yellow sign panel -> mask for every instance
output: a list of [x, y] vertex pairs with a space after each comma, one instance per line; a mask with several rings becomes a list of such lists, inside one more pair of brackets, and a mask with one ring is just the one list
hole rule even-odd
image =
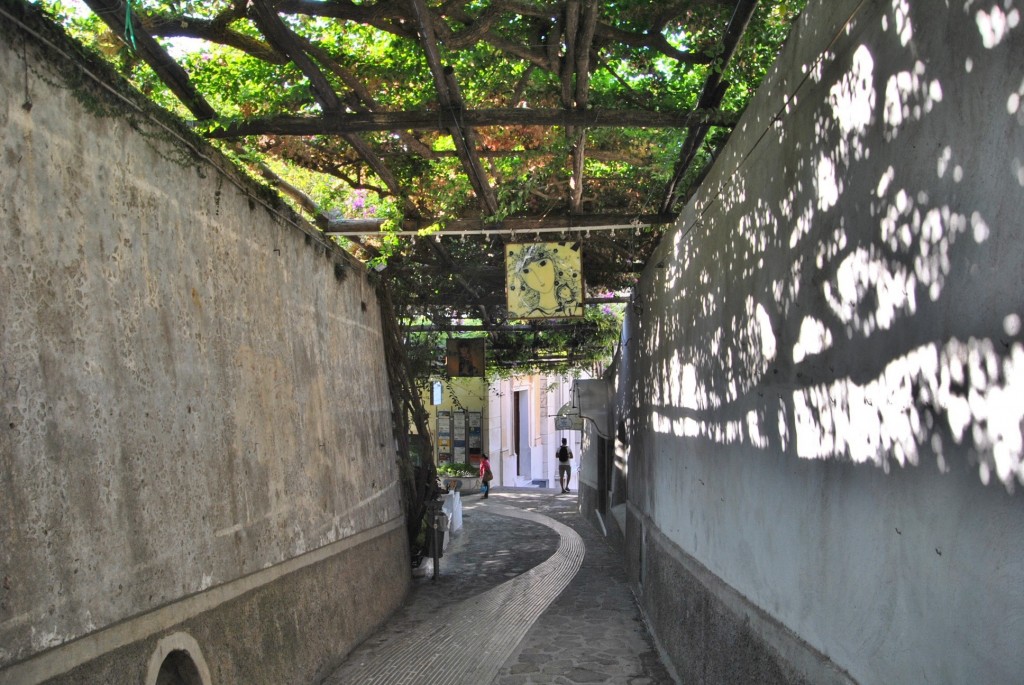
[[515, 319], [583, 317], [583, 285], [579, 243], [520, 243], [506, 245], [506, 272], [507, 296], [509, 317]]

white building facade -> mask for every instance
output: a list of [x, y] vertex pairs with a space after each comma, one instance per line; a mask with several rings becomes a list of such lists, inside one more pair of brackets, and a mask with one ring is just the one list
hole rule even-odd
[[556, 487], [559, 479], [555, 453], [564, 437], [573, 453], [571, 490], [577, 489], [581, 435], [580, 431], [556, 430], [555, 417], [562, 406], [572, 401], [573, 376], [530, 375], [495, 381], [489, 385], [485, 423], [487, 432], [485, 442], [495, 475], [497, 485], [511, 487]]

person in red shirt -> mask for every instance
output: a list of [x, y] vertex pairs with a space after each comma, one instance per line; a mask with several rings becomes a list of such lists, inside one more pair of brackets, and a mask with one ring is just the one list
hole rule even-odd
[[486, 454], [482, 454], [479, 466], [479, 471], [481, 479], [482, 500], [488, 498], [490, 486], [490, 481], [493, 480], [493, 475], [489, 459], [487, 458]]

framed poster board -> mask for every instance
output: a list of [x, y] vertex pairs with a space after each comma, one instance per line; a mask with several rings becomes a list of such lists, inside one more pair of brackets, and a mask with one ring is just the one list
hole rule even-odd
[[475, 465], [479, 461], [479, 457], [482, 452], [482, 412], [468, 412], [467, 421], [467, 449], [468, 457], [467, 462]]
[[466, 412], [462, 411], [452, 412], [452, 451], [451, 449], [452, 460], [456, 463], [465, 463], [467, 456], [467, 441], [466, 443], [467, 431], [466, 421], [467, 419]]
[[437, 415], [437, 443], [436, 448], [438, 464], [450, 462], [452, 459], [452, 428], [451, 413], [448, 411], [439, 411]]

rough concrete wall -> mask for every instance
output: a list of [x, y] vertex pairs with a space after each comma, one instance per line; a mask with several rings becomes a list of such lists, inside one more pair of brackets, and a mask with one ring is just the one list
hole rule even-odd
[[[209, 685], [252, 683], [308, 685], [322, 681], [343, 662], [345, 645], [358, 645], [379, 626], [381, 609], [394, 609], [393, 596], [386, 588], [403, 586], [409, 575], [408, 565], [394, 563], [395, 546], [408, 546], [404, 527], [400, 526], [383, 535], [288, 575], [285, 582], [268, 583], [176, 624], [171, 634], [184, 633], [196, 639], [210, 673]], [[150, 684], [145, 678], [150, 657], [163, 633], [105, 650], [102, 655], [49, 681], [45, 685]], [[17, 683], [37, 682], [33, 679], [19, 679]]]
[[[850, 0], [812, 0], [772, 74], [744, 116], [728, 147], [657, 253], [638, 290], [638, 310], [619, 399], [628, 428], [632, 530], [650, 526], [644, 548], [629, 552], [652, 615], [688, 589], [691, 577], [713, 577], [716, 597], [727, 590], [737, 626], [752, 620], [758, 639], [778, 653], [802, 648], [807, 658], [800, 668], [813, 682], [848, 676], [859, 682], [1016, 682], [1024, 668], [1018, 630], [1024, 611], [1024, 552], [1015, 541], [1024, 525], [1022, 423], [1024, 416], [1024, 254], [1019, 231], [1024, 201], [1024, 6], [1017, 0], [996, 3]], [[703, 654], [674, 637], [680, 613], [654, 625], [672, 659], [713, 683], [714, 663], [701, 671]], [[685, 626], [694, 645], [718, 608], [707, 603]], [[665, 570], [669, 556], [678, 580]]]
[[[3, 392], [0, 413], [0, 668], [139, 614], [281, 564], [401, 517], [378, 304], [363, 268], [311, 232], [281, 203], [240, 176], [225, 159], [143, 110], [134, 96], [121, 97], [84, 78], [79, 64], [45, 48], [5, 13], [0, 46], [0, 350]], [[370, 613], [386, 610], [406, 587], [401, 583], [368, 601]], [[404, 564], [405, 546], [397, 543], [387, 552], [396, 564]], [[4, 13], [19, 12], [17, 3], [3, 3]], [[48, 29], [25, 18], [38, 32]]]

